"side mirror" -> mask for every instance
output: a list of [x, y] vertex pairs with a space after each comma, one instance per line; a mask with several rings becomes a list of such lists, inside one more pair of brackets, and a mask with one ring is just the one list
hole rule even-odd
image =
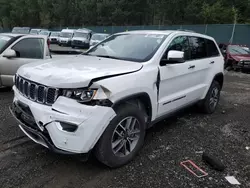
[[3, 54], [3, 57], [9, 58], [13, 58], [17, 56], [16, 52], [14, 50], [10, 49], [6, 50]]
[[161, 61], [161, 65], [172, 64], [183, 63], [185, 62], [184, 57], [184, 52], [180, 51], [172, 50], [170, 51], [169, 51], [167, 55], [167, 59], [163, 58]]

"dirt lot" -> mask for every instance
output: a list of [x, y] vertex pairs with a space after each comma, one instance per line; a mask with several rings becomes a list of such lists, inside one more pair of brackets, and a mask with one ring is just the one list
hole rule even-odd
[[67, 46], [61, 47], [59, 45], [55, 44], [51, 44], [50, 47], [51, 50], [62, 51], [60, 50], [65, 50], [69, 51], [76, 50], [86, 51], [86, 49], [77, 48], [73, 49], [70, 47], [65, 47]]
[[[0, 181], [0, 187], [7, 188], [11, 187], [32, 188], [38, 187], [43, 188], [78, 188], [82, 187], [99, 188], [103, 187], [122, 188], [144, 188], [149, 187], [172, 188], [218, 188], [233, 187], [225, 180], [225, 176], [230, 175], [235, 176], [242, 185], [239, 187], [250, 187], [250, 151], [245, 148], [250, 145], [250, 75], [238, 73], [227, 73], [226, 79], [219, 108], [215, 114], [209, 116], [198, 113], [195, 108], [188, 109], [173, 118], [161, 122], [153, 128], [148, 131], [145, 146], [138, 157], [130, 164], [122, 168], [114, 170], [111, 170], [98, 163], [92, 156], [88, 162], [83, 163], [70, 157], [60, 156], [52, 153], [40, 146], [35, 144], [23, 135], [17, 126], [17, 124], [8, 111], [8, 107], [11, 103], [13, 96], [13, 92], [1, 90], [0, 95]], [[223, 161], [227, 168], [224, 172], [218, 172], [211, 169], [201, 161], [201, 151], [207, 151]], [[209, 174], [206, 178], [196, 178], [186, 170], [180, 166], [180, 162], [188, 159], [192, 160]]]

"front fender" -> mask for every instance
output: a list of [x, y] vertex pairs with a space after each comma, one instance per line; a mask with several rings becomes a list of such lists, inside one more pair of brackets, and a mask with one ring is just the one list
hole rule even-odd
[[152, 114], [152, 120], [156, 119], [158, 107], [157, 94], [157, 87], [156, 85], [158, 69], [156, 67], [155, 69], [145, 70], [141, 70], [137, 72], [129, 74], [114, 77], [102, 80], [95, 82], [97, 84], [106, 88], [109, 92], [109, 98], [108, 98], [112, 103], [116, 103], [122, 100], [125, 100], [129, 98], [140, 94], [144, 93], [149, 97], [152, 109], [151, 108]]

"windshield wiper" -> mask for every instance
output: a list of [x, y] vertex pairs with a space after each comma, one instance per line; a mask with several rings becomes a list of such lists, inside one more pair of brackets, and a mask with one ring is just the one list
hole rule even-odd
[[120, 59], [120, 58], [112, 56], [106, 55], [95, 55], [93, 56], [105, 58], [116, 59]]

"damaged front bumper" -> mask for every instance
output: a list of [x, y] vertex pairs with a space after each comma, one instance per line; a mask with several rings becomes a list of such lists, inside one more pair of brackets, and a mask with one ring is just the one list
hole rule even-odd
[[[116, 115], [114, 111], [111, 107], [93, 106], [84, 105], [79, 103], [74, 100], [64, 97], [59, 97], [53, 106], [48, 106], [34, 102], [24, 97], [14, 86], [13, 88], [15, 95], [13, 104], [10, 108], [11, 112], [18, 122], [21, 130], [31, 139], [37, 143], [46, 147], [57, 153], [66, 154], [80, 154], [87, 153], [93, 148], [108, 125], [109, 123]], [[65, 125], [74, 126], [74, 129], [64, 129]]]

